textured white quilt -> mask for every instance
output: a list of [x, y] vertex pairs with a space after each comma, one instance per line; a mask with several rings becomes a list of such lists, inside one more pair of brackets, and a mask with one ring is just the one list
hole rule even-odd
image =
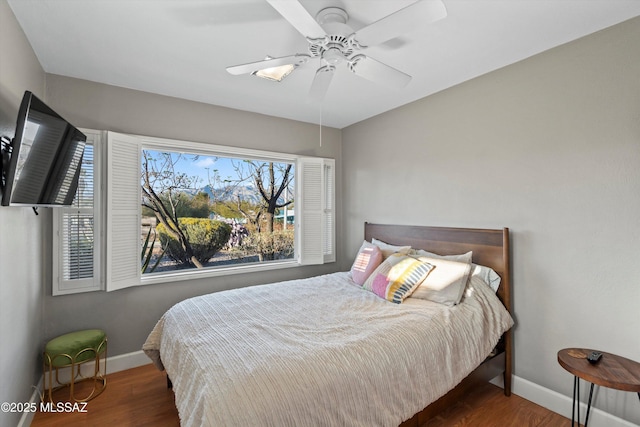
[[470, 282], [463, 303], [453, 307], [411, 298], [399, 305], [387, 302], [353, 284], [348, 273], [337, 273], [313, 278], [226, 291], [189, 299], [177, 304], [164, 314], [142, 347], [159, 369], [165, 369], [172, 381], [182, 426], [396, 426], [436, 400], [456, 385], [486, 358], [504, 331], [513, 325], [512, 319], [487, 285], [477, 278]]

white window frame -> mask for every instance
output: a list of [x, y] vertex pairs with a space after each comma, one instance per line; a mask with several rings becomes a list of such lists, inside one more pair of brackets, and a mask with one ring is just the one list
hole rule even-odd
[[[103, 132], [85, 129], [80, 129], [87, 137], [87, 143], [93, 145], [93, 191], [94, 199], [92, 208], [78, 208], [71, 206], [57, 207], [53, 209], [52, 218], [53, 241], [52, 250], [52, 296], [103, 290], [102, 271], [102, 217], [101, 212], [103, 191], [102, 187], [103, 165]], [[93, 252], [93, 277], [78, 279], [64, 279], [64, 249], [65, 239], [62, 235], [64, 228], [63, 222], [65, 214], [93, 214], [93, 222], [94, 243]]]
[[[335, 160], [331, 159], [314, 158], [290, 154], [160, 138], [132, 135], [123, 135], [107, 131], [107, 204], [106, 208], [107, 226], [107, 269], [106, 290], [110, 291], [132, 286], [169, 282], [295, 267], [335, 261], [335, 220], [334, 205]], [[120, 188], [119, 185], [135, 185], [140, 192], [140, 164], [139, 155], [143, 149], [177, 152], [196, 153], [204, 155], [247, 158], [258, 160], [295, 163], [296, 167], [296, 191], [301, 191], [306, 180], [302, 173], [307, 164], [321, 164], [323, 177], [318, 177], [312, 191], [319, 191], [320, 205], [308, 206], [321, 211], [320, 217], [315, 213], [308, 219], [304, 219], [304, 213], [296, 219], [296, 252], [293, 259], [255, 264], [244, 264], [203, 269], [193, 269], [171, 272], [140, 274], [140, 240], [139, 236], [140, 218], [140, 197], [138, 196], [135, 208], [138, 213], [137, 225], [138, 233], [131, 239], [129, 234], [115, 235], [122, 226], [116, 226], [111, 222], [116, 221], [119, 210], [125, 210], [131, 218], [133, 214], [133, 206], [121, 207], [123, 200], [122, 194], [130, 194], [131, 188]], [[115, 182], [112, 178], [120, 160], [131, 161], [131, 150], [127, 149], [126, 155], [118, 156], [120, 149], [114, 148], [114, 144], [122, 143], [138, 151], [136, 178], [134, 183]], [[306, 226], [312, 224], [320, 231], [320, 237], [315, 239], [308, 235], [306, 239], [301, 238]], [[120, 276], [124, 270], [132, 272], [127, 279], [114, 282], [116, 271]], [[320, 248], [320, 257], [315, 251], [313, 255], [302, 249], [312, 244]], [[120, 256], [126, 252], [131, 253], [135, 248], [137, 256], [130, 256], [125, 260]], [[297, 200], [295, 205], [304, 209], [305, 201]], [[331, 186], [331, 191], [326, 191], [327, 185]], [[134, 264], [137, 271], [137, 276], [133, 271]]]

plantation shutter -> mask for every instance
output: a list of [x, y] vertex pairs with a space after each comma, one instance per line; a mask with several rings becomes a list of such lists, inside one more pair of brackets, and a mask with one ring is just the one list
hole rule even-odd
[[140, 172], [141, 140], [136, 137], [115, 133], [107, 132], [107, 180], [106, 225], [107, 229], [106, 250], [107, 267], [106, 272], [106, 290], [111, 291], [139, 285], [141, 273], [140, 268], [140, 203], [141, 199]]
[[332, 262], [336, 261], [335, 240], [335, 162], [333, 159], [324, 159], [323, 166], [324, 192], [323, 196], [324, 202], [323, 210], [324, 230], [324, 249], [323, 254], [324, 262]]
[[334, 184], [334, 160], [318, 158], [300, 158], [297, 165], [298, 175], [297, 179], [298, 189], [296, 203], [296, 213], [301, 212], [296, 218], [298, 230], [298, 259], [301, 264], [320, 264], [327, 262], [335, 261], [334, 200], [335, 189]]
[[53, 210], [53, 284], [52, 295], [58, 295], [101, 290], [100, 257], [100, 167], [101, 132], [84, 130], [87, 140], [83, 156], [78, 187], [72, 205], [60, 207]]

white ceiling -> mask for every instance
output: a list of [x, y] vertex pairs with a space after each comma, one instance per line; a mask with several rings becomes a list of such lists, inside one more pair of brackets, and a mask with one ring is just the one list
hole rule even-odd
[[[225, 71], [227, 66], [259, 61], [267, 55], [274, 57], [307, 52], [307, 41], [264, 0], [7, 0], [46, 72], [238, 109], [314, 123], [341, 128], [381, 113], [567, 42], [639, 15], [640, 0], [443, 0], [448, 12], [447, 18], [366, 50], [366, 54], [414, 77], [404, 89], [391, 89], [365, 80], [342, 68], [336, 75], [322, 104], [309, 100], [308, 93], [317, 65], [311, 61], [278, 83], [248, 75], [234, 76]], [[415, 0], [299, 0], [311, 15], [328, 6], [341, 6], [350, 16], [349, 26], [356, 30], [410, 4]]]

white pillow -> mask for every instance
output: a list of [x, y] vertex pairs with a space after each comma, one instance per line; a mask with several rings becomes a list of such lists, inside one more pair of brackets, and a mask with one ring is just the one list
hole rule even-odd
[[[497, 292], [500, 284], [501, 278], [494, 270], [489, 267], [475, 264], [471, 264], [473, 266], [471, 275], [479, 277], [487, 284], [489, 285], [494, 292]], [[471, 262], [472, 255], [472, 251], [463, 254], [451, 255], [441, 255], [422, 250], [411, 250], [411, 256], [422, 256], [449, 260], [461, 262]]]
[[501, 281], [501, 277], [492, 269], [490, 267], [473, 264], [472, 276], [479, 277], [484, 282], [490, 286], [494, 293], [498, 290]]
[[392, 245], [382, 241], [373, 238], [371, 243], [379, 247], [382, 252], [384, 260], [394, 253], [408, 254], [411, 249], [411, 246], [400, 246]]
[[469, 262], [460, 262], [441, 258], [423, 257], [415, 257], [425, 263], [435, 266], [412, 294], [411, 298], [428, 300], [451, 306], [458, 304], [461, 300], [472, 270], [472, 264]]
[[432, 258], [442, 259], [459, 262], [467, 263], [471, 262], [473, 252], [471, 251], [464, 254], [448, 255], [441, 255], [423, 250], [415, 250], [411, 251], [411, 256], [422, 256]]

